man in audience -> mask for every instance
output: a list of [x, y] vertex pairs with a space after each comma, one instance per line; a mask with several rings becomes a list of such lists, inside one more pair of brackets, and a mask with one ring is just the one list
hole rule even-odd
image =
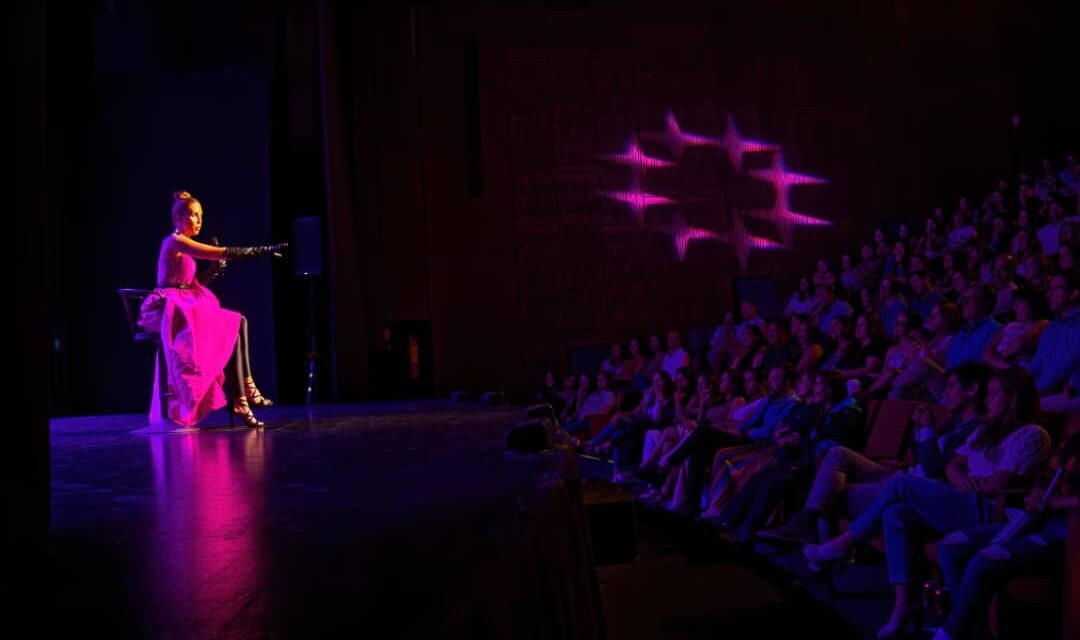
[[997, 298], [992, 290], [983, 285], [970, 285], [962, 294], [960, 299], [961, 313], [965, 323], [954, 336], [945, 355], [945, 368], [949, 370], [965, 362], [981, 360], [983, 349], [1002, 327], [991, 315]]
[[905, 473], [929, 479], [944, 479], [946, 467], [956, 451], [982, 421], [980, 410], [985, 398], [990, 369], [982, 363], [970, 362], [961, 365], [948, 373], [943, 399], [950, 415], [944, 424], [935, 426], [933, 411], [926, 405], [920, 405], [913, 418], [914, 429], [912, 450], [914, 465], [906, 469], [897, 461], [874, 461], [847, 447], [832, 447], [823, 459], [814, 478], [812, 488], [803, 509], [779, 528], [758, 533], [760, 537], [776, 541], [808, 543], [816, 543], [823, 528], [826, 534], [832, 529], [831, 515], [841, 496], [851, 487], [848, 511], [854, 516], [876, 494], [886, 479], [896, 473]]
[[1042, 333], [1037, 350], [1028, 368], [1035, 380], [1044, 409], [1054, 411], [1080, 412], [1080, 346], [1080, 274], [1074, 269], [1057, 274], [1051, 279], [1047, 292], [1054, 318]]
[[929, 317], [930, 312], [935, 305], [945, 301], [944, 297], [932, 290], [932, 284], [926, 272], [922, 270], [916, 270], [913, 262], [909, 281], [911, 292], [911, 298], [908, 306], [917, 316], [924, 319]]
[[686, 351], [681, 347], [681, 334], [677, 331], [673, 330], [668, 332], [666, 340], [668, 348], [663, 359], [662, 369], [673, 379], [675, 378], [679, 369], [690, 365], [690, 358]]
[[789, 339], [787, 323], [777, 320], [771, 320], [766, 324], [765, 334], [767, 346], [753, 362], [754, 368], [762, 368], [769, 371], [775, 366], [790, 366], [794, 357], [794, 350]]
[[854, 313], [854, 309], [846, 302], [837, 298], [835, 291], [832, 286], [826, 285], [817, 286], [815, 294], [819, 302], [817, 315], [815, 320], [819, 329], [822, 333], [827, 333], [833, 319], [838, 316], [851, 317]]
[[994, 315], [1004, 314], [1012, 310], [1013, 304], [1013, 294], [1016, 290], [1015, 277], [1017, 266], [1015, 258], [1011, 254], [1005, 253], [996, 257], [994, 261], [993, 276], [994, 285], [997, 290], [995, 306], [993, 311]]
[[743, 321], [736, 327], [736, 340], [742, 342], [746, 338], [745, 332], [751, 324], [764, 332], [766, 325], [764, 319], [759, 316], [756, 304], [750, 301], [744, 301], [740, 303], [740, 314]]

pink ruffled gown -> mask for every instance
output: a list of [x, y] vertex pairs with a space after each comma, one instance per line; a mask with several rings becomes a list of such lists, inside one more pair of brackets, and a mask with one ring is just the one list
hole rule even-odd
[[[225, 406], [227, 401], [222, 386], [224, 379], [223, 370], [233, 353], [241, 321], [240, 313], [222, 308], [216, 296], [196, 280], [196, 263], [192, 257], [181, 253], [178, 257], [164, 255], [159, 258], [158, 273], [159, 286], [144, 304], [140, 324], [159, 325], [168, 373], [169, 396], [166, 416], [169, 420], [183, 427], [195, 427], [208, 413]], [[151, 423], [160, 420], [159, 372], [155, 369], [154, 389], [150, 413]]]

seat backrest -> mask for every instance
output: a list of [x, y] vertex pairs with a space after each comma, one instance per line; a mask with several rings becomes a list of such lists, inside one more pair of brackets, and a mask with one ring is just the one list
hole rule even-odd
[[121, 288], [117, 290], [121, 298], [126, 316], [133, 339], [138, 340], [142, 339], [147, 334], [138, 326], [138, 321], [143, 300], [152, 293], [150, 290], [129, 288]]
[[908, 426], [915, 408], [918, 403], [909, 401], [895, 400], [883, 400], [877, 412], [866, 442], [863, 453], [868, 457], [877, 459], [888, 458], [897, 459], [901, 458], [908, 443]]

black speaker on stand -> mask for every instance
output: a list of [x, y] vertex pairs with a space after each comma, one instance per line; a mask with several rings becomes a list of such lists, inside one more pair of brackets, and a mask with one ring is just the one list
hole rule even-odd
[[294, 275], [305, 277], [308, 283], [308, 348], [306, 357], [307, 371], [306, 403], [311, 405], [317, 390], [316, 365], [318, 357], [316, 338], [317, 327], [315, 316], [315, 277], [321, 274], [323, 270], [321, 218], [317, 216], [293, 218], [291, 251]]

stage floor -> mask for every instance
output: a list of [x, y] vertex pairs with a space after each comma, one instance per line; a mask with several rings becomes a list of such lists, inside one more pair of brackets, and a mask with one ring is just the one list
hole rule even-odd
[[446, 401], [403, 402], [270, 408], [257, 413], [268, 425], [262, 429], [229, 428], [223, 411], [212, 417], [202, 429], [171, 432], [146, 429], [146, 415], [54, 419], [51, 425], [54, 563], [48, 589], [50, 630], [109, 633], [110, 637], [219, 638], [306, 637], [406, 637], [424, 630], [449, 605], [453, 593], [492, 557], [492, 550], [513, 536], [505, 527], [542, 476], [565, 464], [566, 456], [505, 454], [502, 430], [521, 416], [521, 408], [457, 404]]

